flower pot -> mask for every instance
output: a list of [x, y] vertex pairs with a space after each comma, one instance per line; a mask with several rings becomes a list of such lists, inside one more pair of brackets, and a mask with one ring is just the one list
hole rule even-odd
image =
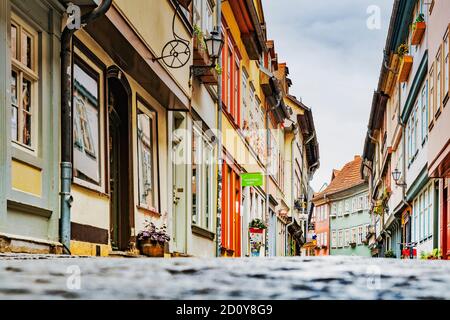
[[401, 82], [402, 83], [407, 81], [409, 77], [410, 72], [412, 68], [413, 62], [413, 57], [408, 55], [406, 55], [402, 57], [402, 59], [401, 66], [399, 74], [399, 82]]
[[422, 39], [426, 29], [426, 24], [423, 20], [423, 22], [419, 22], [415, 23], [415, 26], [412, 37], [411, 42], [412, 45], [417, 45], [421, 43]]
[[164, 257], [164, 244], [161, 244], [155, 241], [146, 240], [142, 240], [140, 245], [141, 253], [146, 256], [151, 257]]

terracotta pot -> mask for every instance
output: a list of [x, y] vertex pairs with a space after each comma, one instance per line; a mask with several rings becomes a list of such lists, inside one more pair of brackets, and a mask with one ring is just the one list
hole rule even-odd
[[142, 240], [140, 243], [140, 249], [142, 254], [149, 257], [164, 257], [164, 244], [161, 244], [155, 241], [146, 240]]

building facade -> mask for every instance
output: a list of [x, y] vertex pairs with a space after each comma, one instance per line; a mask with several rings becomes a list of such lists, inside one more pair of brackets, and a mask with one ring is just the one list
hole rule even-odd
[[[439, 180], [433, 178], [440, 176], [429, 174], [430, 158], [429, 151], [433, 148], [432, 154], [436, 155], [438, 145], [443, 146], [432, 132], [434, 121], [439, 115], [439, 105], [444, 104], [445, 70], [445, 42], [445, 36], [448, 25], [448, 18], [435, 15], [435, 23], [441, 25], [442, 33], [437, 41], [437, 30], [430, 29], [432, 11], [435, 5], [442, 5], [441, 1], [434, 1], [428, 4], [423, 1], [395, 1], [377, 90], [374, 96], [364, 150], [364, 165], [362, 171], [363, 175], [368, 178], [371, 201], [371, 211], [373, 215], [372, 227], [375, 234], [371, 241], [373, 255], [384, 256], [388, 251], [397, 258], [410, 257], [410, 252], [417, 257], [426, 255], [441, 247], [439, 231], [439, 215], [442, 205], [439, 200], [445, 196], [444, 189], [439, 192]], [[448, 131], [441, 128], [444, 141]], [[433, 41], [434, 50], [430, 47]]]
[[[262, 2], [245, 0], [222, 2], [212, 0], [114, 1], [31, 1], [0, 0], [0, 36], [8, 41], [0, 43], [0, 85], [1, 89], [0, 152], [0, 252], [70, 253], [76, 256], [139, 255], [138, 236], [151, 223], [166, 229], [171, 238], [165, 253], [180, 256], [226, 256], [237, 257], [250, 255], [249, 224], [255, 219], [262, 219], [266, 224], [260, 256], [291, 255], [299, 254], [306, 230], [306, 218], [312, 207], [309, 181], [320, 163], [312, 111], [289, 94], [290, 79], [286, 64], [279, 64], [274, 42], [267, 39]], [[70, 29], [75, 20], [67, 19], [67, 13], [76, 13], [76, 7], [89, 14], [93, 9], [104, 11], [78, 28]], [[223, 49], [218, 59], [211, 55], [205, 43], [215, 31], [223, 41]], [[263, 175], [262, 184], [242, 186], [242, 174], [255, 173]]]
[[428, 67], [429, 83], [433, 82], [434, 90], [429, 92], [429, 115], [428, 122], [429, 130], [428, 135], [429, 139], [428, 152], [428, 175], [436, 180], [434, 187], [438, 190], [434, 193], [435, 207], [434, 211], [437, 215], [435, 228], [435, 247], [439, 246], [442, 256], [448, 260], [450, 257], [450, 228], [449, 205], [450, 151], [450, 113], [448, 105], [450, 85], [449, 78], [450, 67], [449, 60], [450, 43], [449, 39], [450, 27], [450, 4], [446, 1], [432, 1], [432, 3], [428, 8], [428, 23], [427, 27], [428, 33], [429, 61]]
[[[315, 205], [315, 233], [318, 255], [334, 255], [371, 256], [370, 250], [366, 242], [368, 228], [370, 224], [370, 218], [368, 200], [368, 185], [360, 176], [360, 172], [362, 164], [362, 158], [359, 156], [355, 156], [354, 160], [348, 163], [340, 170], [333, 170], [332, 179], [327, 187], [321, 192], [315, 195], [313, 201]], [[329, 221], [329, 227], [325, 226]]]

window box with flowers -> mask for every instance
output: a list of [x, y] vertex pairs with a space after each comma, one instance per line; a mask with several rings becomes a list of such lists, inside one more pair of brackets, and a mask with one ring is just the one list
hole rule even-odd
[[202, 31], [198, 25], [194, 25], [193, 38], [193, 53], [194, 65], [197, 66], [206, 66], [210, 64], [210, 60], [209, 55], [207, 48], [203, 31]]
[[138, 234], [138, 242], [140, 250], [142, 254], [151, 257], [164, 257], [164, 253], [167, 251], [170, 238], [166, 230], [166, 226], [165, 225], [158, 229], [152, 222], [148, 222], [145, 227], [143, 231]]
[[412, 27], [413, 31], [411, 42], [412, 45], [419, 45], [421, 42], [426, 29], [426, 23], [424, 20], [424, 15], [420, 14], [417, 18]]
[[403, 44], [398, 47], [397, 53], [400, 59], [401, 63], [399, 73], [399, 82], [406, 82], [408, 79], [412, 68], [413, 62], [413, 57], [409, 55], [409, 49], [407, 45]]

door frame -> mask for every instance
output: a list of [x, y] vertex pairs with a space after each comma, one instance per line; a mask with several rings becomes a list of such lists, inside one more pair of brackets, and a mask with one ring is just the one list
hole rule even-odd
[[173, 202], [172, 196], [174, 192], [174, 186], [175, 172], [174, 168], [175, 164], [173, 145], [174, 133], [175, 127], [174, 118], [177, 113], [183, 117], [183, 125], [180, 129], [185, 129], [185, 134], [181, 138], [181, 142], [184, 146], [185, 151], [184, 158], [185, 162], [189, 164], [189, 161], [191, 146], [190, 142], [191, 136], [187, 134], [188, 130], [188, 122], [189, 118], [187, 113], [182, 111], [168, 111], [168, 142], [169, 166], [170, 176], [168, 177], [169, 183], [167, 184], [169, 197], [169, 208], [171, 208], [172, 215], [171, 232], [174, 248], [171, 248], [171, 251], [187, 254], [188, 250], [188, 227], [190, 224], [188, 212], [189, 212], [189, 198], [188, 194], [189, 188], [189, 170], [191, 170], [191, 166], [185, 166], [185, 170], [183, 178], [184, 200], [183, 223], [180, 224], [184, 226], [183, 233], [183, 238], [181, 242], [179, 240], [176, 233], [177, 220], [179, 220], [176, 210], [176, 206]]
[[[126, 224], [120, 226], [118, 243], [119, 249], [125, 247], [125, 243], [121, 242], [127, 241], [128, 243], [127, 247], [130, 249], [135, 249], [130, 247], [131, 243], [136, 243], [135, 226], [135, 218], [134, 205], [135, 207], [134, 191], [133, 142], [133, 116], [133, 108], [132, 104], [133, 100], [132, 91], [131, 87], [124, 72], [114, 65], [109, 67], [108, 68], [106, 74], [106, 93], [107, 105], [109, 108], [109, 95], [110, 89], [109, 84], [109, 80], [112, 79], [118, 80], [121, 84], [127, 95], [127, 111], [128, 117], [127, 121], [128, 127], [128, 170], [130, 174], [127, 175], [128, 179], [128, 191], [127, 189], [128, 197], [128, 219], [125, 220]], [[105, 139], [106, 147], [105, 145], [106, 154], [108, 161], [105, 161], [105, 167], [106, 177], [108, 178], [107, 189], [109, 196], [111, 196], [109, 183], [110, 175], [110, 162], [109, 141], [110, 137], [109, 126], [109, 110], [107, 110], [107, 116], [105, 117], [107, 122], [105, 127], [107, 140]], [[113, 225], [112, 211], [110, 208], [110, 229]], [[125, 237], [123, 234], [125, 231]], [[128, 240], [123, 240], [127, 238]]]

